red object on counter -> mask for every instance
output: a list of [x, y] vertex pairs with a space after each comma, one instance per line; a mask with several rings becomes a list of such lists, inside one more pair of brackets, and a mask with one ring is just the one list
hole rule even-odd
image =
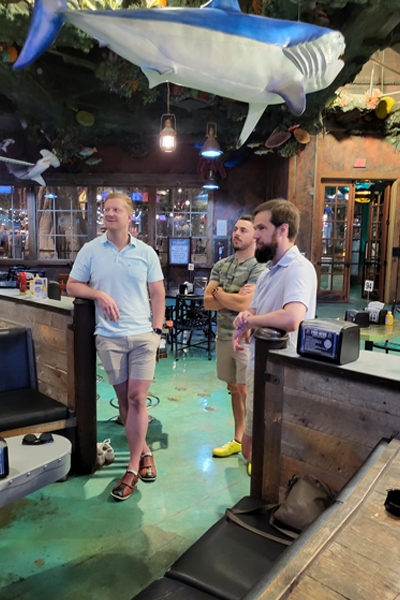
[[24, 272], [20, 272], [17, 276], [17, 281], [20, 292], [20, 294], [23, 294], [27, 292], [27, 286], [26, 277], [26, 273]]

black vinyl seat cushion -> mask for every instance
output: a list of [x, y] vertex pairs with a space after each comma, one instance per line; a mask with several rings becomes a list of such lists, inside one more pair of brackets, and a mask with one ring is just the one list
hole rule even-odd
[[[190, 585], [223, 600], [239, 600], [266, 574], [288, 546], [268, 539], [251, 532], [224, 517], [213, 526], [171, 566], [167, 572], [166, 576]], [[254, 513], [240, 516], [243, 521], [256, 528], [286, 540], [290, 539], [269, 525], [269, 513]], [[244, 497], [237, 503], [236, 508], [249, 509], [260, 504], [258, 499], [250, 497]]]
[[5, 431], [59, 420], [66, 419], [71, 415], [67, 407], [36, 390], [31, 388], [25, 388], [0, 392], [0, 431]]
[[175, 580], [167, 578], [163, 578], [155, 581], [137, 595], [136, 595], [134, 600], [216, 600], [213, 597], [197, 589]]

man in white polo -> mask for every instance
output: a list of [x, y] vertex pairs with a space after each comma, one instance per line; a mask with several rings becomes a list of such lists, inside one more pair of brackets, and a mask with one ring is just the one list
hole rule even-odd
[[267, 263], [268, 269], [259, 277], [250, 307], [247, 311], [240, 312], [234, 322], [233, 346], [236, 351], [242, 351], [245, 346], [241, 346], [241, 339], [250, 342], [250, 355], [247, 373], [247, 384], [248, 392], [246, 406], [246, 417], [245, 428], [242, 440], [242, 453], [247, 460], [251, 461], [253, 409], [254, 362], [255, 346], [254, 339], [250, 338], [251, 330], [264, 327], [276, 328], [289, 332], [290, 344], [295, 346], [299, 324], [303, 319], [315, 318], [317, 283], [316, 272], [311, 262], [301, 255], [295, 243], [300, 223], [300, 214], [297, 208], [287, 200], [275, 199], [264, 203], [257, 207], [254, 220], [256, 247], [255, 256], [260, 263]]
[[154, 375], [156, 354], [160, 339], [165, 309], [165, 295], [162, 270], [158, 256], [152, 248], [129, 233], [129, 227], [132, 217], [132, 201], [123, 193], [109, 193], [104, 200], [104, 222], [107, 230], [105, 234], [84, 245], [77, 256], [67, 284], [67, 291], [69, 296], [91, 299], [95, 301], [96, 317], [96, 347], [109, 379], [117, 394], [121, 419], [125, 426], [130, 452], [130, 459], [126, 473], [110, 494], [117, 500], [125, 500], [133, 493], [139, 477], [144, 482], [155, 481], [156, 471], [153, 458], [146, 441], [148, 418], [146, 406], [148, 391]]

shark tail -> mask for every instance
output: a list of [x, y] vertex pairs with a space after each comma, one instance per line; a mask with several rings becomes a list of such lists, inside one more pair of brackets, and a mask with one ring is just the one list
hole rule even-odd
[[65, 0], [35, 0], [35, 4], [32, 18], [27, 38], [20, 54], [13, 66], [14, 69], [20, 69], [25, 67], [33, 62], [52, 44], [61, 28], [64, 23], [64, 19], [63, 15], [57, 12], [61, 9], [68, 9]]

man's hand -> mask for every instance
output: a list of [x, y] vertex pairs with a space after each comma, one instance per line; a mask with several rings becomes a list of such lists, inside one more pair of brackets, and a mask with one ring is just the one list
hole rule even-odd
[[115, 322], [120, 318], [120, 313], [118, 308], [114, 300], [109, 295], [102, 291], [98, 291], [96, 297], [99, 306], [103, 313], [105, 319], [110, 321]]
[[239, 342], [243, 342], [248, 345], [250, 343], [250, 339], [251, 329], [246, 327], [242, 329], [236, 329], [233, 334], [232, 343], [233, 348], [234, 352], [241, 351], [246, 348]]
[[239, 290], [238, 295], [246, 295], [251, 294], [254, 292], [255, 286], [256, 285], [252, 284], [247, 283]]
[[239, 312], [239, 313], [233, 322], [233, 325], [235, 329], [241, 329], [243, 330], [248, 328], [248, 321], [249, 317], [253, 316], [251, 312], [247, 311], [243, 311], [245, 312]]

